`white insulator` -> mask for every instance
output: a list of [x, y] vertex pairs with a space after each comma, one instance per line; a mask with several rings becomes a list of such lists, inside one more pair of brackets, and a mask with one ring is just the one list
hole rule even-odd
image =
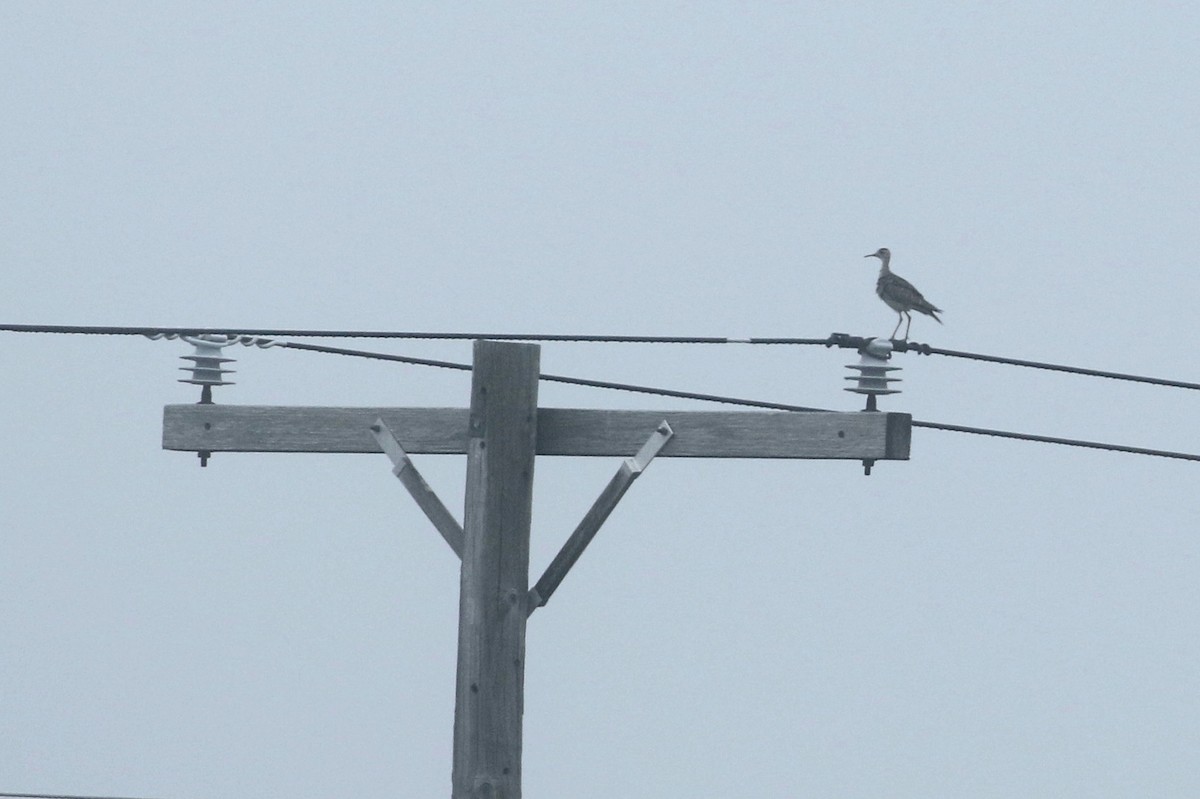
[[860, 359], [857, 364], [847, 365], [847, 369], [856, 370], [860, 373], [855, 376], [849, 376], [843, 379], [856, 381], [855, 385], [844, 389], [851, 392], [873, 396], [900, 393], [899, 389], [890, 388], [890, 384], [900, 382], [900, 378], [888, 376], [890, 372], [900, 371], [900, 367], [888, 365], [892, 354], [893, 346], [891, 341], [884, 339], [872, 339], [860, 351]]
[[232, 381], [225, 381], [224, 376], [235, 371], [224, 368], [224, 364], [232, 363], [236, 359], [223, 357], [223, 348], [237, 339], [224, 336], [207, 336], [201, 337], [179, 336], [183, 340], [195, 346], [193, 354], [180, 357], [184, 360], [193, 362], [191, 366], [179, 367], [183, 371], [191, 373], [191, 377], [182, 379], [179, 382], [205, 386], [214, 386], [231, 385]]

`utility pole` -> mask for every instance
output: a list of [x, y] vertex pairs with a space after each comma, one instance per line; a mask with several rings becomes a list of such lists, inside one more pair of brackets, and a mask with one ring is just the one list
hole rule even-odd
[[524, 667], [533, 476], [536, 446], [539, 351], [538, 346], [476, 341], [469, 423], [465, 509], [465, 544], [462, 556], [452, 784], [454, 799], [473, 797], [520, 798]]
[[[526, 619], [538, 608], [545, 605], [629, 487], [655, 457], [847, 459], [870, 462], [909, 459], [911, 415], [898, 413], [610, 411], [537, 407], [540, 347], [529, 344], [476, 341], [470, 408], [327, 408], [228, 406], [216, 404], [172, 405], [164, 408], [163, 449], [201, 453], [240, 452], [385, 453], [395, 474], [462, 562], [451, 799], [520, 799]], [[619, 468], [535, 586], [529, 589], [529, 546], [534, 464], [536, 455], [624, 457]], [[464, 526], [459, 523], [420, 476], [409, 454], [465, 454], [468, 458]]]

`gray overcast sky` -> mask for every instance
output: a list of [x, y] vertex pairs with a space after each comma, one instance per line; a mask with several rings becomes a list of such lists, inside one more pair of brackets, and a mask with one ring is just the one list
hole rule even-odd
[[[1200, 159], [1200, 10], [1187, 3], [605, 4], [17, 3], [0, 3], [0, 322], [745, 336], [887, 335], [896, 317], [873, 296], [878, 247], [946, 313], [944, 328], [918, 317], [912, 338], [947, 347], [1194, 380]], [[637, 484], [529, 632], [524, 773], [526, 797], [1176, 797], [1200, 794], [1200, 664], [1196, 464], [917, 430], [910, 463], [882, 463], [868, 479], [855, 462], [657, 461]], [[176, 381], [184, 345], [141, 339], [0, 334], [0, 789], [185, 798], [449, 795], [458, 564], [377, 456], [219, 455], [202, 471], [193, 456], [160, 450], [161, 406], [197, 398]], [[903, 393], [882, 404], [925, 419], [1200, 452], [1189, 392], [905, 355]], [[852, 353], [826, 349], [549, 344], [541, 352], [544, 371], [853, 410], [860, 402], [840, 389]], [[243, 404], [466, 405], [469, 379], [457, 373], [280, 350], [237, 350], [238, 384], [218, 391], [218, 401]], [[541, 458], [537, 468], [532, 569], [539, 574], [619, 461]], [[699, 408], [697, 403], [543, 385], [542, 404], [602, 408]], [[461, 511], [464, 460], [425, 456], [419, 465], [449, 506]], [[390, 343], [363, 346], [465, 362], [470, 344]]]

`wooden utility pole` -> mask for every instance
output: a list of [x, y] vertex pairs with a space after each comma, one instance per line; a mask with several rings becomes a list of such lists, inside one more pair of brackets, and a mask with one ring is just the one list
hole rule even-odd
[[[394, 472], [462, 562], [451, 799], [520, 799], [525, 635], [527, 617], [547, 602], [629, 487], [655, 457], [848, 459], [857, 461], [908, 460], [912, 418], [907, 414], [871, 412], [660, 412], [538, 408], [539, 348], [535, 345], [481, 341], [475, 343], [470, 409], [246, 407], [207, 404], [167, 406], [164, 410], [163, 448], [201, 453], [244, 452], [385, 453], [392, 462]], [[529, 545], [534, 462], [536, 455], [624, 457], [624, 461], [532, 590], [529, 586]], [[467, 454], [465, 525], [460, 525], [421, 477], [408, 454]]]
[[521, 793], [522, 713], [533, 475], [536, 443], [539, 350], [538, 346], [476, 341], [469, 425], [465, 509], [465, 544], [462, 556], [452, 784], [454, 799], [482, 798], [517, 799]]

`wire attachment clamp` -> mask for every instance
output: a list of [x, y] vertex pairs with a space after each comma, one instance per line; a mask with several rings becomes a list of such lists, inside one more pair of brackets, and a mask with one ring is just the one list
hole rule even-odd
[[225, 380], [225, 374], [233, 374], [235, 370], [225, 368], [225, 364], [235, 363], [236, 359], [224, 356], [224, 348], [234, 344], [264, 348], [276, 346], [278, 342], [256, 336], [232, 334], [212, 334], [192, 335], [176, 333], [153, 333], [144, 335], [151, 340], [165, 339], [170, 340], [178, 339], [192, 345], [194, 349], [192, 354], [179, 357], [192, 363], [179, 369], [192, 375], [177, 382], [202, 386], [200, 404], [212, 404], [212, 386], [234, 385], [232, 381]]

